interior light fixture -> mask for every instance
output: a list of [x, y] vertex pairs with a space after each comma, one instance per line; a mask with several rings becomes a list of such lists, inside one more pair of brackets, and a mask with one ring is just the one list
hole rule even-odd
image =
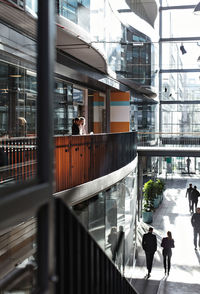
[[15, 75], [14, 73], [13, 75], [9, 75], [9, 77], [18, 78], [23, 76], [20, 75], [15, 74], [17, 75]]
[[194, 9], [193, 13], [194, 11], [194, 14], [200, 15], [200, 2], [199, 2]]
[[186, 54], [187, 52], [182, 44], [180, 47], [180, 49], [182, 53], [182, 55]]
[[132, 45], [134, 47], [140, 47], [144, 46], [144, 43], [142, 42], [133, 42]]

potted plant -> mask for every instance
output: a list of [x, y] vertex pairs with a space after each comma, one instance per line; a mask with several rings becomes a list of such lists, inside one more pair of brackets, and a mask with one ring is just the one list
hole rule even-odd
[[154, 207], [153, 203], [156, 193], [156, 189], [155, 182], [151, 180], [150, 180], [144, 184], [143, 191], [143, 209], [142, 213], [143, 221], [146, 223], [151, 223], [153, 219], [153, 213]]
[[162, 202], [163, 198], [163, 193], [165, 189], [165, 182], [163, 180], [159, 179], [157, 179], [156, 182], [156, 186], [157, 194], [160, 199], [160, 202]]

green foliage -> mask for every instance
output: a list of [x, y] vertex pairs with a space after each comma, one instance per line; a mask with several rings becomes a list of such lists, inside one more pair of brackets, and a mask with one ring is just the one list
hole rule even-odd
[[144, 199], [147, 198], [150, 200], [153, 200], [155, 196], [156, 192], [156, 185], [154, 181], [152, 180], [150, 180], [144, 184], [143, 191]]
[[152, 180], [150, 180], [144, 184], [143, 191], [143, 209], [146, 211], [153, 211], [154, 208], [153, 203], [154, 199], [156, 196], [156, 185], [154, 181]]
[[156, 185], [156, 191], [157, 195], [161, 195], [165, 189], [165, 182], [163, 180], [157, 179], [155, 183]]
[[146, 201], [144, 198], [143, 206], [143, 210], [149, 212], [147, 211], [151, 212], [149, 211], [154, 211], [154, 206], [152, 202], [150, 201]]

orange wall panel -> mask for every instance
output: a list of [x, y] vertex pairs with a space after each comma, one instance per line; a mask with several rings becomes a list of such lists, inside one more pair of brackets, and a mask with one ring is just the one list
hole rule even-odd
[[100, 122], [94, 122], [93, 125], [93, 130], [95, 131], [92, 131], [96, 134], [97, 133], [102, 133], [102, 126]]
[[110, 125], [110, 131], [111, 133], [124, 132], [129, 132], [129, 122], [111, 122]]
[[128, 92], [111, 92], [110, 97], [112, 102], [113, 101], [130, 101], [130, 93]]

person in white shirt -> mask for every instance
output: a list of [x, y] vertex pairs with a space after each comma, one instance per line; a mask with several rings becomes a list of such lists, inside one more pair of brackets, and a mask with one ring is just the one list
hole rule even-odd
[[83, 117], [79, 117], [79, 130], [80, 130], [79, 134], [82, 135], [86, 135], [85, 122], [85, 118]]

